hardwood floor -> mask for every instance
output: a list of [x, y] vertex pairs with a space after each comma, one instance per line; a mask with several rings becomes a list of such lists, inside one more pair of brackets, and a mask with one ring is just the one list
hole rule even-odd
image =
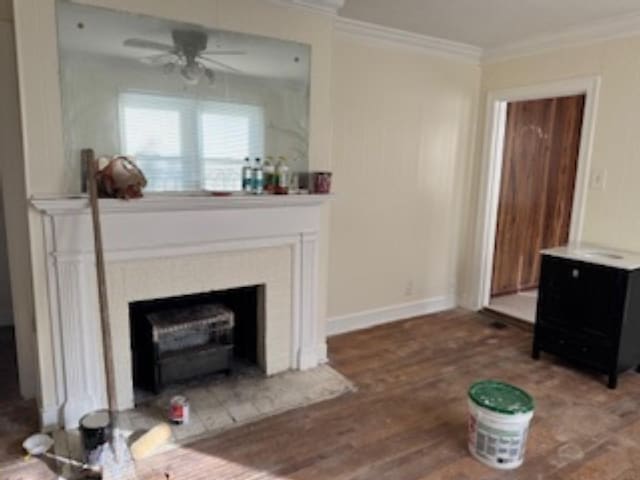
[[35, 401], [26, 401], [21, 399], [17, 375], [16, 351], [13, 327], [0, 327], [0, 479], [2, 479], [2, 463], [10, 462], [22, 456], [21, 444], [24, 438], [34, 432], [38, 427], [37, 407]]
[[[545, 354], [539, 362], [530, 359], [531, 333], [515, 327], [492, 328], [493, 318], [457, 310], [330, 338], [329, 345], [331, 364], [359, 386], [356, 393], [263, 420], [146, 460], [138, 465], [141, 480], [277, 480], [495, 480], [640, 480], [640, 375], [631, 372], [621, 375], [618, 390], [607, 390], [604, 377], [564, 366]], [[514, 383], [529, 391], [536, 400], [536, 409], [524, 466], [513, 472], [501, 472], [489, 469], [471, 458], [466, 449], [466, 391], [473, 380], [495, 378]], [[37, 461], [6, 467], [0, 476], [4, 480], [55, 479], [51, 471]]]

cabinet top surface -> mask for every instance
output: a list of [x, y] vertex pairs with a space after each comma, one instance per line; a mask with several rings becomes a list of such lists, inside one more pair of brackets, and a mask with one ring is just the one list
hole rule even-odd
[[617, 250], [599, 245], [582, 243], [583, 244], [571, 244], [564, 246], [542, 250], [541, 254], [563, 258], [612, 267], [625, 270], [633, 270], [640, 269], [640, 253]]

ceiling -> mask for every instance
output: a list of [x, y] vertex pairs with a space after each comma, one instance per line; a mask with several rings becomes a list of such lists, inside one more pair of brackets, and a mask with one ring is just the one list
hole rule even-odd
[[617, 17], [640, 14], [640, 0], [391, 0], [346, 0], [344, 7], [338, 13], [342, 17], [373, 23], [388, 27], [469, 44], [486, 49], [501, 47], [542, 35], [560, 33], [567, 29], [584, 26]]

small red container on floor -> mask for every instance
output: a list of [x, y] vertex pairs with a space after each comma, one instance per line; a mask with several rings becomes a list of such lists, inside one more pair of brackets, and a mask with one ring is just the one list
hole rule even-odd
[[179, 425], [188, 423], [189, 419], [189, 403], [186, 397], [182, 396], [175, 396], [170, 399], [169, 418], [170, 422]]

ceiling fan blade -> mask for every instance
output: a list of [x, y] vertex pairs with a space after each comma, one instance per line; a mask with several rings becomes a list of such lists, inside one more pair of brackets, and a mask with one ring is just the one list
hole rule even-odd
[[246, 55], [247, 53], [246, 51], [238, 50], [213, 50], [209, 51], [206, 51], [201, 53], [201, 55]]
[[123, 43], [125, 46], [143, 49], [157, 50], [169, 52], [174, 50], [174, 46], [148, 40], [133, 38], [129, 38], [131, 39], [126, 39]]
[[201, 56], [198, 57], [203, 61], [215, 65], [236, 73], [245, 73], [240, 70], [236, 68], [222, 62], [217, 61], [207, 57]]
[[171, 52], [167, 52], [140, 58], [139, 61], [147, 65], [157, 65], [167, 63], [173, 60], [175, 61], [177, 59], [176, 55]]

